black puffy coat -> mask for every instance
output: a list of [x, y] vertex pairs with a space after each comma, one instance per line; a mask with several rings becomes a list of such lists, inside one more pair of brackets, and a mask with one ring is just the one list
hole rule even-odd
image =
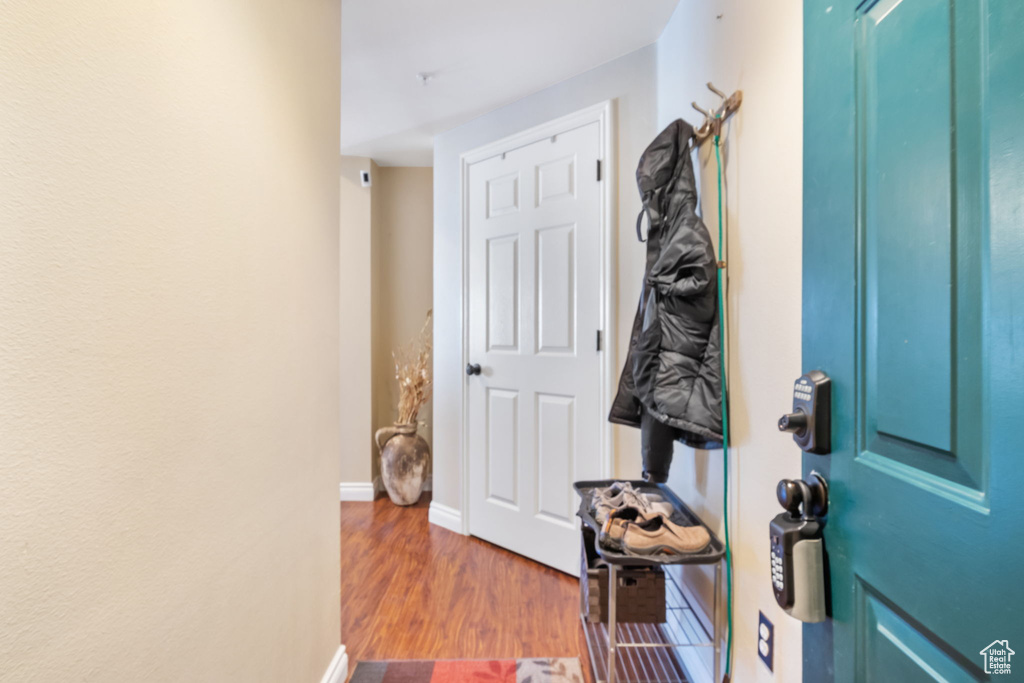
[[698, 202], [691, 156], [692, 126], [678, 119], [661, 132], [642, 154], [637, 171], [637, 181], [649, 223], [644, 283], [632, 330], [629, 352], [609, 417], [612, 422], [640, 427], [641, 408], [666, 425], [682, 430], [679, 440], [695, 448], [720, 448], [722, 441], [719, 319], [716, 275], [717, 263], [710, 234], [697, 213]]

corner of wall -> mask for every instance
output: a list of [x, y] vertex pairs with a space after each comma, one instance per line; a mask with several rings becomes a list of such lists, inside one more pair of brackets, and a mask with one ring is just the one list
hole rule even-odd
[[380, 168], [374, 161], [370, 160], [370, 169], [372, 181], [370, 220], [368, 227], [370, 238], [369, 270], [370, 318], [369, 389], [366, 395], [371, 405], [371, 422], [370, 479], [375, 482], [380, 476], [378, 449], [372, 436], [377, 430], [390, 422], [384, 419], [385, 412], [381, 406], [381, 388], [376, 380], [388, 354], [376, 342], [380, 335], [382, 294], [380, 276], [383, 265], [384, 247], [383, 243], [385, 227], [382, 220], [384, 201], [384, 185]]
[[[371, 487], [376, 449], [373, 438], [375, 421], [374, 408], [374, 389], [372, 380], [373, 334], [372, 222], [377, 164], [367, 157], [342, 156], [340, 160], [341, 191], [340, 290], [340, 348], [343, 379], [341, 386], [341, 440], [342, 478], [347, 484]], [[364, 500], [365, 493], [353, 493], [350, 486], [347, 495], [343, 489], [342, 500]], [[371, 187], [362, 187], [360, 175], [363, 170], [371, 173]]]

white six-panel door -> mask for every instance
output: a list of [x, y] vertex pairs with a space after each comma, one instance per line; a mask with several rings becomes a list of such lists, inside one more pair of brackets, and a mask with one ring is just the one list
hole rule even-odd
[[605, 423], [601, 398], [601, 357], [596, 338], [601, 325], [601, 191], [596, 169], [601, 145], [599, 124], [595, 122], [468, 166], [468, 360], [481, 366], [481, 374], [467, 377], [469, 529], [472, 534], [566, 572], [578, 574], [579, 558], [574, 481], [601, 476], [601, 431]]

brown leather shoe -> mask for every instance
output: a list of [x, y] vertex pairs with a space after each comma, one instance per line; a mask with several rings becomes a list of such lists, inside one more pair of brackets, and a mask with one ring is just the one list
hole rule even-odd
[[625, 507], [610, 511], [603, 521], [599, 541], [602, 546], [609, 549], [618, 551], [622, 551], [622, 539], [625, 529], [625, 525], [631, 522], [650, 522], [658, 513], [647, 511], [634, 507]]
[[645, 522], [624, 522], [620, 536], [618, 529], [609, 529], [608, 537], [619, 536], [622, 549], [631, 554], [643, 556], [662, 555], [678, 555], [697, 552], [705, 548], [710, 542], [710, 537], [706, 529], [701, 526], [683, 526], [673, 523], [661, 514]]

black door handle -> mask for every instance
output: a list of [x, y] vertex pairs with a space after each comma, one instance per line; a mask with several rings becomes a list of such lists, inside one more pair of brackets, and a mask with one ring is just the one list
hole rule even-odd
[[799, 411], [787, 414], [781, 417], [778, 422], [778, 431], [789, 432], [802, 436], [806, 433], [808, 422], [808, 417], [806, 413]]
[[776, 491], [778, 501], [781, 506], [794, 516], [798, 515], [802, 503], [804, 517], [822, 517], [828, 512], [828, 485], [825, 479], [816, 472], [812, 472], [807, 480], [791, 480], [783, 479], [778, 483]]
[[481, 375], [481, 365], [471, 363], [466, 365], [466, 374], [470, 376], [475, 375]]

